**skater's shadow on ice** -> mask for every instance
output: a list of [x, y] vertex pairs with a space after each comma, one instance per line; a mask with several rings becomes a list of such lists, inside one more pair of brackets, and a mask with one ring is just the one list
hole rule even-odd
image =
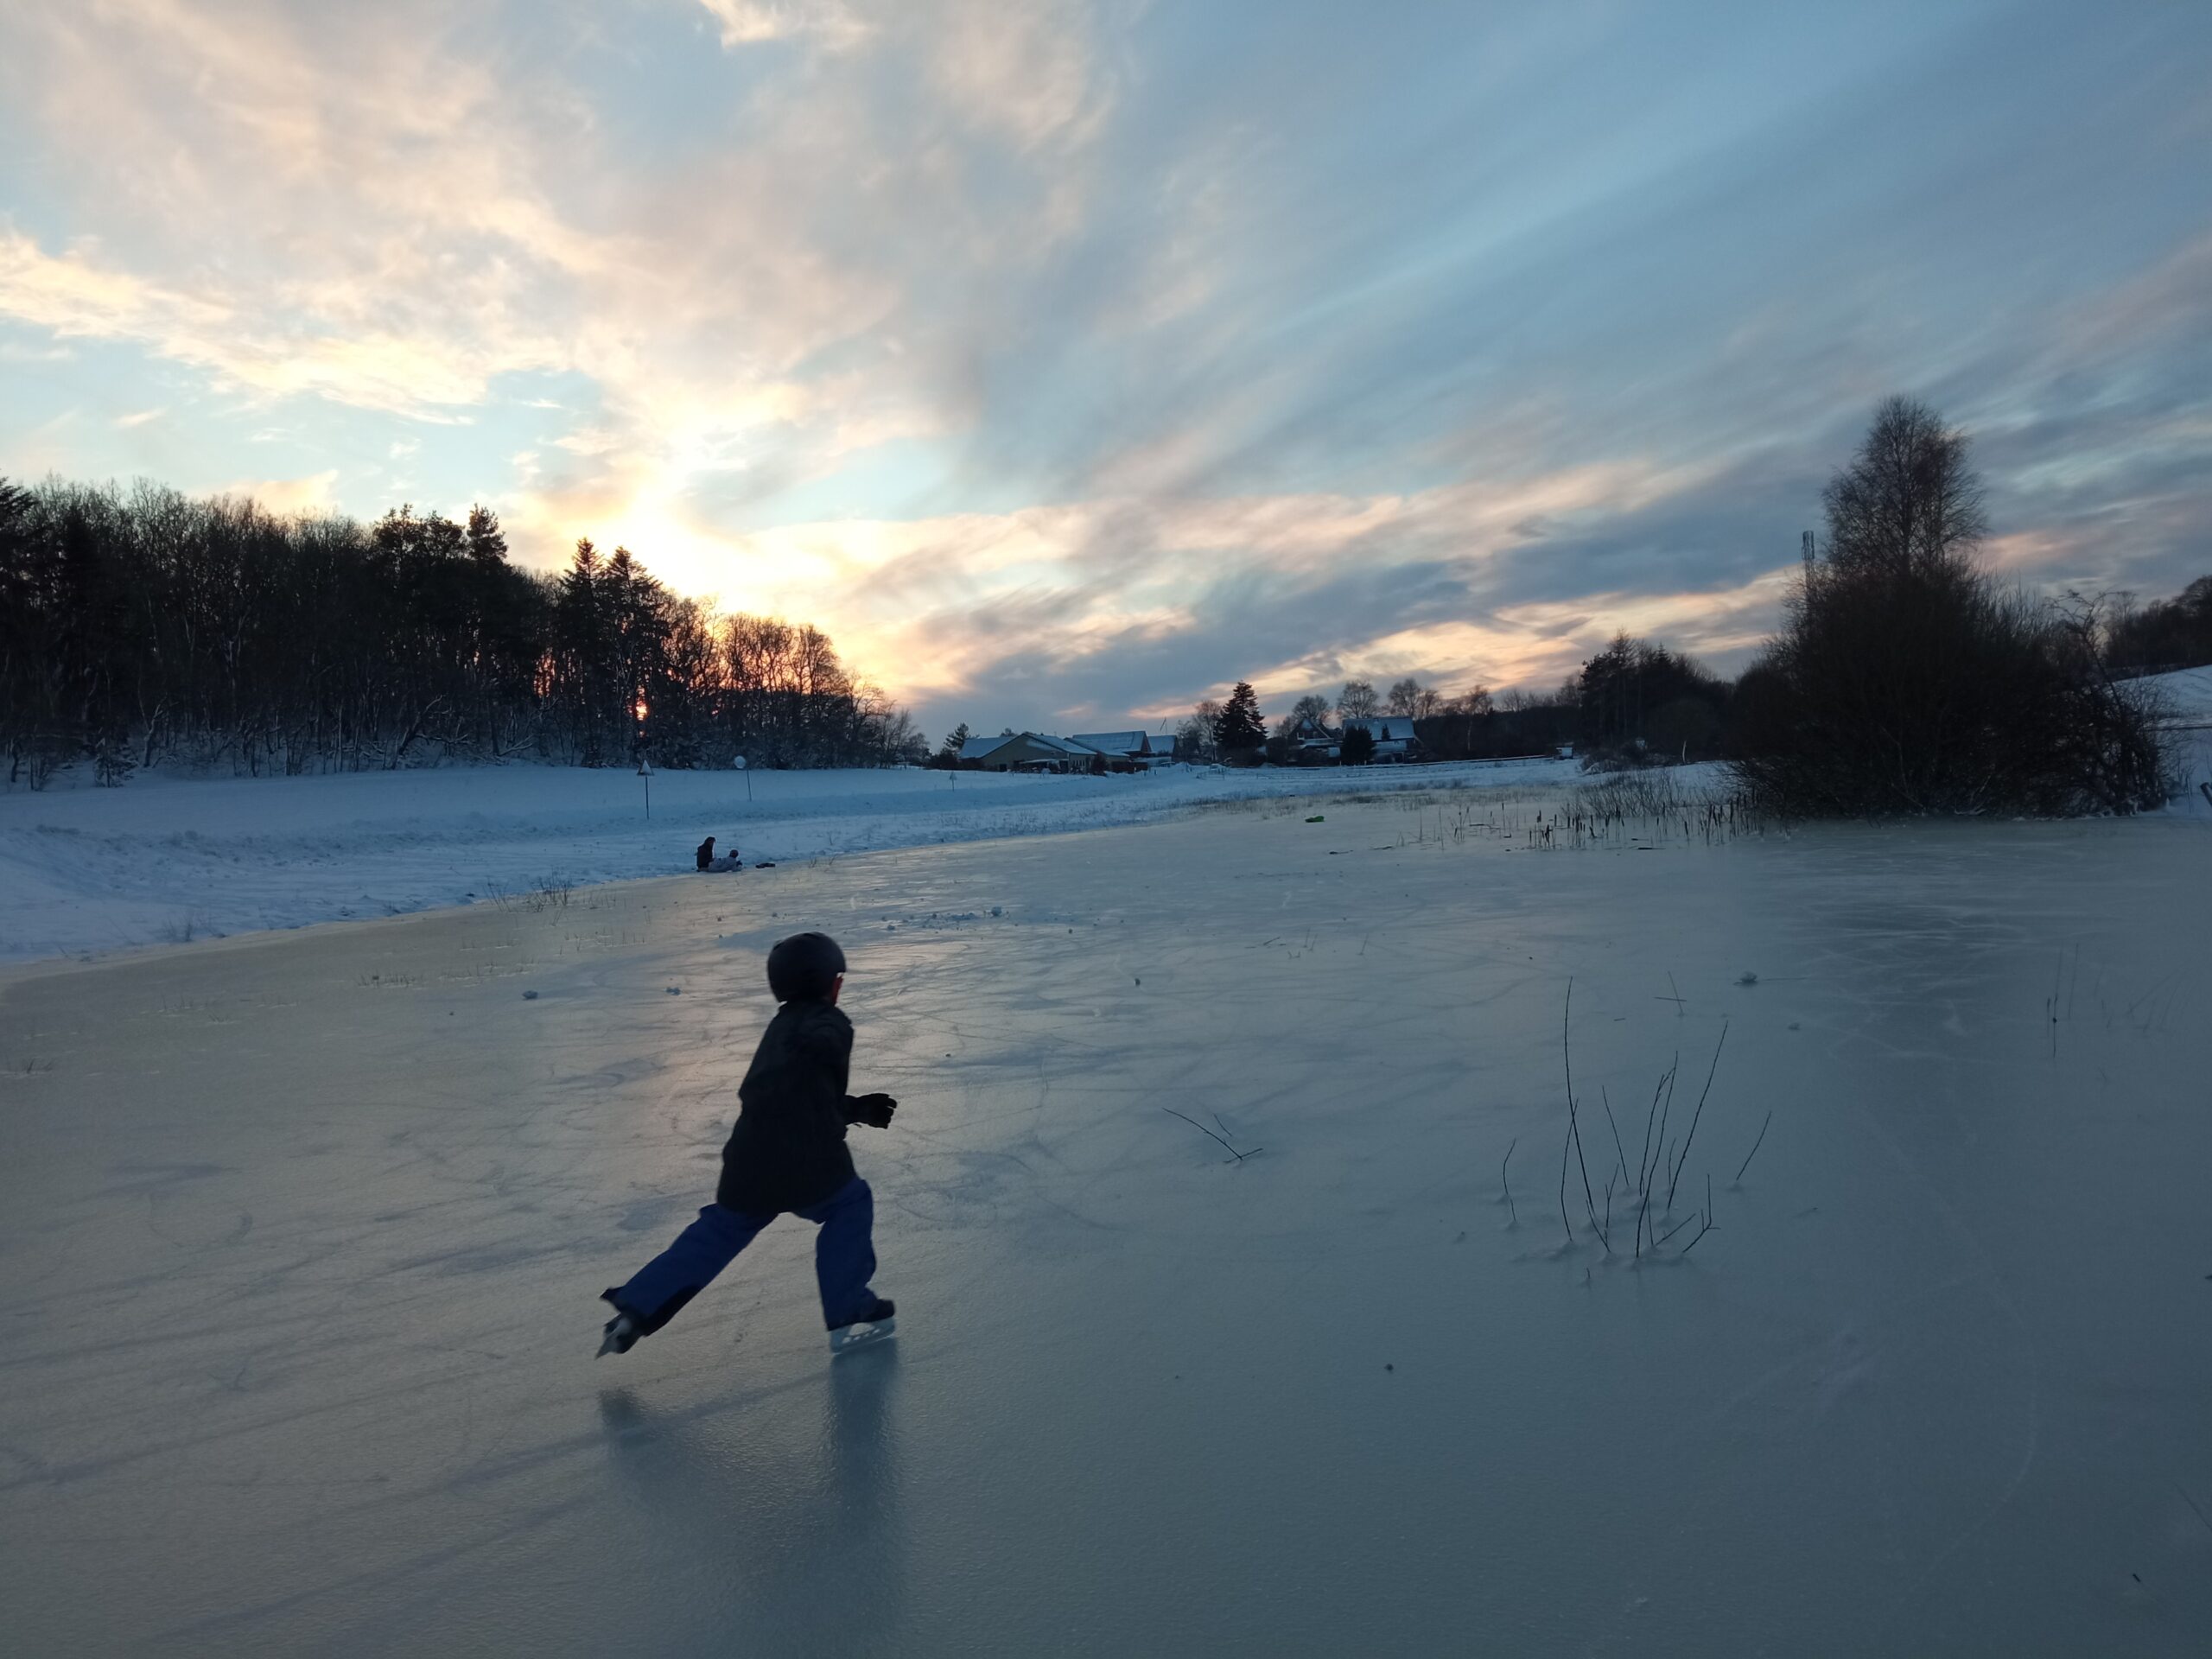
[[[903, 1599], [904, 1533], [899, 1500], [902, 1475], [896, 1432], [899, 1376], [895, 1347], [886, 1346], [830, 1365], [813, 1410], [805, 1388], [783, 1390], [746, 1404], [671, 1408], [653, 1405], [626, 1387], [602, 1389], [598, 1404], [613, 1467], [641, 1525], [657, 1583], [683, 1583], [707, 1604], [694, 1609], [715, 1628], [760, 1638], [818, 1643], [833, 1625], [838, 1646], [849, 1649], [893, 1631]], [[700, 1570], [671, 1571], [681, 1561]]]

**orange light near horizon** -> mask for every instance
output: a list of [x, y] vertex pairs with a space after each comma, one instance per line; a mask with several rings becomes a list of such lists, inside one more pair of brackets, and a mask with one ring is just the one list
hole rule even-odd
[[635, 718], [641, 722], [646, 719], [649, 712], [646, 702], [640, 698], [634, 705]]

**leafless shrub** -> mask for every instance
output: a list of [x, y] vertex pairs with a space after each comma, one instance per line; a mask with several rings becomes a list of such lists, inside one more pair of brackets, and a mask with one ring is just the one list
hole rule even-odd
[[566, 876], [553, 874], [541, 879], [534, 887], [525, 902], [528, 909], [534, 913], [549, 909], [565, 910], [569, 906], [574, 891], [574, 881]]
[[1782, 816], [2131, 812], [2158, 805], [2169, 788], [2156, 719], [2114, 684], [2101, 659], [2095, 606], [2064, 607], [2001, 589], [1976, 563], [1975, 551], [1986, 530], [1979, 484], [1966, 464], [1966, 439], [1923, 405], [1897, 398], [1883, 405], [1854, 461], [1834, 477], [1825, 495], [1830, 536], [1824, 557], [1808, 556], [1789, 625], [1738, 685], [1735, 775], [1746, 798]]

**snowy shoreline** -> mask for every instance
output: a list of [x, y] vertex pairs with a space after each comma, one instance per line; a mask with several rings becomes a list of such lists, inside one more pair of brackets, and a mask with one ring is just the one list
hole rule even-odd
[[[0, 791], [0, 964], [23, 963], [484, 903], [548, 885], [577, 887], [690, 872], [693, 847], [709, 833], [753, 865], [1156, 822], [1196, 807], [1247, 800], [1383, 793], [1408, 790], [1557, 789], [1596, 780], [1570, 760], [1540, 759], [1337, 769], [1172, 767], [1154, 773], [1098, 778], [901, 770], [655, 772], [648, 818], [645, 781], [627, 770], [510, 765], [273, 779], [208, 779], [143, 774], [118, 791], [93, 788], [83, 767], [48, 791]], [[2135, 683], [2157, 692], [2171, 725], [2184, 787], [2167, 814], [2212, 822], [2212, 667], [2171, 673]], [[1717, 783], [1718, 768], [1701, 765], [1669, 774], [1681, 783]]]
[[709, 833], [753, 865], [1156, 821], [1197, 806], [1244, 800], [1429, 789], [1553, 787], [1580, 779], [1573, 761], [1539, 760], [1346, 770], [1234, 770], [1181, 766], [1136, 776], [1064, 777], [902, 770], [655, 772], [648, 819], [645, 781], [628, 771], [513, 765], [261, 779], [142, 777], [119, 791], [81, 786], [0, 794], [0, 963], [22, 963], [483, 903], [551, 884], [577, 887], [690, 872], [693, 847]]

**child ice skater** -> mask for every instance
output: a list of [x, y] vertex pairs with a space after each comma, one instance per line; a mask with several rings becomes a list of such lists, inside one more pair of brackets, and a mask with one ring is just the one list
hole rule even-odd
[[715, 1199], [668, 1248], [623, 1286], [603, 1293], [616, 1314], [606, 1325], [600, 1354], [626, 1352], [639, 1338], [660, 1329], [779, 1215], [789, 1211], [819, 1226], [815, 1255], [820, 1296], [833, 1352], [893, 1334], [894, 1304], [873, 1293], [872, 1192], [857, 1175], [844, 1139], [849, 1124], [888, 1128], [897, 1103], [887, 1093], [846, 1094], [854, 1027], [837, 1007], [846, 963], [841, 948], [826, 936], [810, 931], [781, 940], [767, 957], [767, 982], [779, 1006], [738, 1090], [741, 1109], [726, 1147]]

